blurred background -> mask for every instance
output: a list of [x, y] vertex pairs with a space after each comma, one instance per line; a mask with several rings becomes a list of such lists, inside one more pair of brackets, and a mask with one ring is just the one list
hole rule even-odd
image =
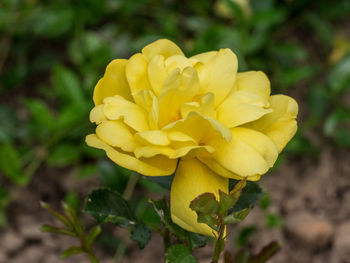
[[[297, 100], [300, 108], [298, 133], [283, 152], [271, 172], [264, 176], [260, 184], [266, 192], [259, 205], [244, 222], [232, 231], [230, 249], [236, 250], [244, 246], [256, 251], [272, 239], [282, 242], [282, 250], [269, 262], [290, 263], [350, 263], [350, 32], [350, 0], [329, 1], [323, 0], [215, 0], [209, 1], [189, 0], [185, 1], [165, 0], [0, 0], [0, 251], [0, 262], [46, 262], [87, 262], [86, 258], [78, 256], [66, 260], [60, 259], [60, 252], [76, 241], [67, 238], [39, 232], [42, 224], [56, 221], [38, 205], [41, 199], [59, 209], [62, 199], [81, 212], [87, 192], [102, 185], [123, 193], [131, 175], [106, 159], [103, 152], [88, 147], [84, 142], [85, 136], [94, 131], [94, 125], [90, 124], [88, 115], [92, 105], [92, 92], [97, 80], [102, 77], [107, 64], [114, 58], [127, 58], [147, 44], [160, 38], [169, 38], [181, 47], [187, 56], [221, 48], [231, 48], [239, 57], [239, 71], [262, 70], [270, 77], [273, 94], [280, 93], [288, 94]], [[132, 242], [124, 242], [124, 248], [120, 248], [123, 232], [118, 228], [105, 229], [97, 241], [98, 253], [103, 262], [160, 262], [163, 254], [159, 238], [152, 235], [152, 241], [141, 253]], [[131, 200], [139, 216], [153, 223], [159, 220], [148, 207], [147, 196], [168, 193], [164, 188], [141, 177], [137, 182]], [[210, 250], [200, 251], [201, 262], [209, 262]]]

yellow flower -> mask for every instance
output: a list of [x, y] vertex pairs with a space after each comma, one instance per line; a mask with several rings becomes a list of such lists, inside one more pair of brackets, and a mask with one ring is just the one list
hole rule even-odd
[[148, 176], [163, 176], [175, 173], [171, 191], [171, 212], [173, 221], [187, 230], [213, 236], [212, 230], [205, 224], [197, 223], [197, 214], [189, 208], [190, 202], [201, 193], [210, 192], [218, 195], [218, 190], [228, 191], [228, 178], [257, 180], [273, 166], [278, 155], [295, 133], [297, 128], [296, 118], [298, 110], [297, 104], [292, 98], [282, 95], [270, 95], [270, 82], [264, 73], [257, 71], [237, 73], [237, 57], [229, 48], [203, 53], [187, 59], [177, 45], [167, 39], [161, 39], [143, 48], [142, 53], [138, 53], [127, 59], [115, 59], [107, 66], [106, 71], [95, 87], [93, 98], [95, 105], [90, 114], [90, 121], [97, 123], [96, 134], [87, 135], [86, 141], [88, 145], [104, 150], [109, 158], [120, 166]]

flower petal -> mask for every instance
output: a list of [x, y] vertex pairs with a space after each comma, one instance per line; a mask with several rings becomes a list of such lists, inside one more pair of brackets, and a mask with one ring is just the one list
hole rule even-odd
[[266, 75], [263, 72], [259, 71], [247, 71], [249, 72], [238, 73], [237, 76], [236, 84], [237, 86], [237, 90], [242, 90], [249, 91], [258, 95], [262, 97], [263, 99], [268, 100], [271, 92], [270, 87], [270, 82]]
[[121, 166], [147, 176], [163, 176], [172, 174], [175, 170], [177, 162], [177, 159], [170, 159], [166, 157], [159, 155], [152, 158], [142, 158], [138, 159], [133, 156], [134, 155], [123, 153], [108, 145], [101, 140], [94, 134], [91, 134], [86, 137], [86, 142], [89, 146], [105, 150], [106, 154], [112, 161]]
[[264, 115], [268, 113], [272, 112], [272, 110], [267, 108], [269, 105], [268, 101], [257, 95], [249, 91], [237, 91], [230, 94], [217, 109], [217, 118], [220, 122], [224, 124], [229, 128], [241, 125], [245, 123], [250, 122], [256, 120], [260, 118]]
[[104, 114], [103, 109], [103, 105], [100, 104], [100, 105], [95, 106], [90, 112], [89, 119], [90, 117], [90, 122], [94, 123], [99, 124], [103, 121], [107, 120], [106, 116]]
[[115, 96], [113, 97], [109, 97], [104, 99], [104, 106], [103, 111], [106, 117], [110, 120], [118, 120], [123, 118], [124, 122], [135, 130], [138, 131], [142, 131], [149, 130], [149, 127], [147, 119], [147, 114], [145, 110], [136, 104], [126, 100], [120, 96]]
[[181, 73], [179, 69], [173, 71], [173, 73], [169, 75], [163, 86], [162, 91], [159, 97], [159, 126], [162, 127], [167, 124], [172, 122], [175, 120], [180, 118], [180, 108], [183, 103], [191, 101], [194, 96], [196, 95], [199, 90], [199, 82], [197, 74], [194, 68], [190, 67], [186, 67]]
[[142, 90], [152, 89], [148, 78], [148, 61], [145, 56], [140, 53], [138, 53], [129, 58], [129, 59], [125, 69], [126, 77], [128, 81], [130, 88], [132, 96]]
[[172, 220], [177, 224], [186, 230], [210, 236], [214, 236], [215, 231], [205, 224], [197, 222], [197, 214], [189, 208], [191, 201], [200, 195], [206, 192], [214, 193], [218, 199], [219, 190], [228, 193], [228, 179], [215, 174], [203, 164], [199, 161], [195, 159], [188, 159], [186, 160], [181, 160], [179, 164], [172, 183], [171, 190], [170, 205]]
[[104, 98], [116, 95], [119, 95], [123, 97], [128, 100], [133, 100], [130, 91], [129, 85], [126, 78], [125, 72], [125, 68], [127, 63], [127, 59], [114, 59], [107, 67], [104, 76], [100, 79], [95, 87], [93, 96], [93, 100], [96, 106], [97, 105], [101, 104]]
[[266, 173], [269, 168], [272, 167], [277, 158], [278, 154], [276, 147], [270, 138], [263, 134], [254, 130], [240, 127], [231, 128], [232, 136], [231, 142], [227, 142], [223, 140], [217, 140], [207, 143], [214, 147], [216, 151], [212, 155], [215, 160], [226, 169], [242, 177], [253, 176]]
[[210, 153], [214, 152], [214, 148], [211, 146], [205, 145], [207, 146], [187, 146], [176, 149], [173, 148], [169, 146], [149, 145], [150, 146], [145, 146], [136, 148], [134, 152], [136, 157], [138, 158], [143, 157], [149, 158], [160, 154], [165, 156], [171, 159], [175, 159], [186, 156], [187, 158], [191, 157], [192, 158], [196, 156], [200, 151], [205, 150]]
[[200, 103], [196, 102], [194, 102], [184, 103], [181, 107], [181, 114], [182, 118], [185, 118], [189, 113], [193, 111], [198, 112], [203, 115], [211, 117], [215, 119], [217, 115], [214, 106], [214, 94], [212, 93], [204, 93], [200, 98]]
[[159, 105], [157, 97], [155, 96], [151, 90], [143, 90], [134, 95], [134, 99], [137, 104], [148, 112], [148, 118], [150, 129], [154, 130], [158, 129], [159, 111]]
[[167, 133], [161, 130], [149, 130], [151, 131], [147, 131], [139, 132], [135, 134], [135, 138], [137, 139], [144, 144], [149, 144], [154, 145], [165, 146], [170, 144], [170, 141], [167, 135]]
[[192, 111], [188, 114], [186, 118], [173, 122], [163, 128], [163, 130], [168, 131], [178, 131], [186, 134], [194, 139], [199, 144], [208, 145], [207, 141], [214, 141], [217, 139], [223, 138], [227, 142], [231, 140], [231, 131], [226, 127], [215, 119], [205, 116], [204, 116], [197, 112]]
[[142, 52], [146, 58], [150, 61], [154, 56], [158, 55], [162, 55], [165, 59], [173, 55], [184, 55], [180, 48], [174, 43], [171, 41], [167, 39], [160, 39], [148, 45], [142, 49]]
[[111, 146], [120, 148], [124, 151], [133, 152], [135, 148], [136, 148], [142, 145], [136, 141], [133, 135], [128, 127], [120, 120], [116, 120], [114, 121], [105, 121], [98, 125], [96, 129], [96, 133], [99, 138]]
[[270, 102], [273, 112], [265, 115], [261, 118], [253, 122], [246, 125], [246, 127], [252, 128], [257, 130], [265, 134], [273, 141], [277, 148], [280, 153], [286, 145], [291, 139], [295, 135], [297, 128], [297, 124], [296, 119], [298, 112], [298, 105], [296, 101], [289, 96], [281, 95], [275, 95], [270, 97]]
[[200, 62], [198, 66], [195, 66], [199, 73], [199, 77], [201, 84], [201, 92], [204, 87], [206, 92], [212, 92], [215, 96], [215, 106], [219, 105], [225, 98], [229, 94], [235, 83], [238, 64], [237, 58], [235, 54], [229, 49], [220, 49], [219, 52], [215, 53], [210, 52], [195, 56], [191, 58], [192, 62], [196, 61]]
[[162, 87], [163, 84], [165, 80], [168, 76], [168, 74], [166, 70], [164, 61], [164, 57], [160, 55], [158, 55], [153, 57], [151, 61], [149, 62], [148, 69], [147, 69], [149, 81], [156, 96], [160, 94]]

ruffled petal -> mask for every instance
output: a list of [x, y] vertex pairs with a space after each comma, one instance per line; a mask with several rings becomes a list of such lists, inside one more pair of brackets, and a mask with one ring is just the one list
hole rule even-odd
[[136, 104], [126, 100], [122, 97], [118, 96], [110, 97], [104, 99], [104, 106], [103, 111], [105, 116], [110, 120], [116, 120], [123, 119], [124, 122], [135, 130], [138, 131], [142, 131], [149, 130], [149, 127], [147, 118], [147, 114], [145, 110]]
[[211, 153], [215, 151], [215, 149], [211, 146], [205, 145], [207, 146], [187, 146], [176, 149], [173, 148], [169, 146], [147, 145], [149, 146], [144, 146], [136, 148], [134, 152], [136, 157], [138, 158], [143, 157], [149, 158], [160, 154], [165, 156], [171, 159], [175, 159], [186, 156], [186, 158], [192, 157], [190, 158], [192, 158], [196, 156], [199, 152], [204, 150]]
[[105, 121], [98, 125], [96, 129], [96, 133], [98, 137], [109, 145], [114, 147], [118, 147], [125, 151], [129, 152], [133, 152], [135, 148], [136, 148], [142, 145], [136, 141], [128, 126], [126, 126], [120, 119], [115, 121]]
[[150, 61], [153, 57], [157, 55], [161, 55], [165, 58], [167, 58], [174, 55], [184, 55], [180, 48], [174, 43], [171, 41], [167, 39], [160, 39], [148, 45], [142, 49], [142, 52], [146, 58]]
[[180, 118], [180, 108], [183, 103], [191, 101], [194, 96], [196, 95], [199, 90], [199, 82], [197, 74], [194, 68], [190, 67], [186, 67], [181, 73], [179, 69], [173, 71], [173, 73], [169, 75], [163, 86], [162, 91], [159, 97], [159, 126], [161, 127], [176, 120]]
[[140, 53], [138, 53], [129, 58], [129, 59], [126, 65], [125, 71], [128, 82], [130, 87], [131, 93], [133, 95], [138, 93], [138, 91], [151, 89], [151, 86], [148, 77], [148, 61], [145, 56]]
[[185, 118], [190, 112], [194, 111], [206, 116], [216, 119], [217, 115], [214, 106], [214, 94], [212, 93], [205, 93], [207, 94], [203, 94], [200, 98], [200, 103], [198, 102], [194, 102], [184, 103], [181, 107], [181, 114], [182, 118]]
[[256, 181], [260, 180], [261, 176], [261, 175], [258, 174], [244, 177], [234, 173], [232, 171], [228, 170], [218, 163], [212, 156], [209, 152], [201, 151], [196, 156], [198, 160], [199, 160], [215, 173], [221, 176], [238, 180], [241, 180], [245, 178], [250, 181]]
[[271, 92], [270, 87], [270, 82], [265, 73], [264, 73], [260, 71], [251, 71], [247, 72], [239, 73], [237, 75], [236, 86], [237, 84], [237, 90], [240, 90], [249, 91], [253, 93], [262, 97], [263, 99], [268, 100]]
[[144, 175], [149, 176], [163, 176], [172, 174], [175, 170], [177, 162], [177, 159], [170, 159], [166, 157], [159, 155], [152, 158], [144, 158], [136, 159], [133, 155], [121, 152], [105, 143], [94, 134], [86, 136], [86, 142], [89, 146], [104, 150], [109, 158], [114, 162], [119, 165], [123, 167], [137, 172]]
[[154, 145], [165, 146], [170, 144], [170, 141], [167, 135], [167, 133], [161, 130], [149, 130], [151, 131], [147, 131], [139, 132], [135, 134], [135, 138], [139, 140], [142, 143], [147, 145], [148, 144]]
[[162, 88], [162, 86], [165, 80], [168, 76], [168, 74], [166, 70], [164, 61], [164, 57], [160, 55], [158, 55], [153, 57], [148, 66], [148, 75], [149, 81], [154, 92], [157, 97], [160, 93]]
[[191, 58], [192, 62], [198, 61], [195, 67], [199, 74], [199, 78], [201, 83], [201, 91], [212, 92], [215, 96], [215, 106], [219, 105], [225, 98], [229, 94], [235, 83], [238, 64], [237, 58], [235, 54], [229, 49], [222, 49], [216, 53], [210, 52], [195, 56]]
[[172, 220], [177, 224], [186, 230], [210, 236], [214, 236], [215, 231], [205, 224], [197, 222], [197, 214], [189, 208], [190, 202], [198, 196], [206, 192], [214, 193], [218, 199], [219, 190], [228, 193], [228, 179], [215, 174], [198, 160], [194, 159], [188, 159], [186, 160], [181, 160], [179, 164], [172, 183], [171, 190], [170, 205]]
[[230, 94], [217, 109], [217, 118], [220, 122], [224, 124], [229, 128], [235, 127], [258, 119], [264, 115], [268, 113], [272, 112], [272, 109], [268, 109], [269, 104], [267, 100], [256, 94], [249, 91], [245, 91], [237, 91]]
[[100, 104], [100, 105], [95, 106], [90, 112], [89, 119], [90, 117], [90, 122], [94, 123], [99, 124], [103, 121], [107, 120], [106, 116], [104, 114], [103, 109], [103, 105]]
[[95, 87], [93, 96], [93, 100], [96, 106], [97, 105], [101, 104], [104, 98], [116, 95], [119, 95], [123, 97], [128, 100], [133, 100], [131, 94], [130, 88], [126, 78], [125, 72], [125, 68], [127, 63], [127, 59], [116, 59], [111, 62], [107, 67], [104, 76], [100, 79]]
[[273, 112], [265, 115], [261, 118], [245, 126], [259, 131], [265, 134], [273, 141], [277, 148], [280, 153], [286, 145], [291, 139], [295, 134], [297, 130], [297, 124], [296, 119], [298, 112], [298, 105], [296, 101], [289, 96], [281, 95], [275, 95], [270, 97], [270, 102]]
[[215, 160], [222, 166], [228, 170], [242, 177], [253, 176], [266, 173], [270, 167], [272, 167], [278, 156], [278, 152], [276, 147], [271, 139], [262, 133], [251, 129], [237, 127], [231, 129], [232, 135], [231, 141], [227, 143], [225, 140], [215, 140], [207, 143], [213, 146], [216, 150], [212, 155]]
[[159, 111], [159, 105], [157, 97], [155, 96], [151, 90], [143, 90], [134, 95], [135, 102], [141, 107], [148, 112], [148, 117], [149, 125], [150, 129], [154, 130], [158, 129]]
[[211, 144], [206, 142], [210, 141], [214, 141], [218, 139], [223, 138], [226, 142], [230, 141], [232, 136], [230, 130], [222, 124], [216, 120], [210, 117], [204, 116], [197, 112], [190, 112], [186, 118], [171, 123], [162, 129], [169, 132], [172, 131], [178, 131], [186, 134], [195, 140], [198, 144], [205, 145], [209, 145]]

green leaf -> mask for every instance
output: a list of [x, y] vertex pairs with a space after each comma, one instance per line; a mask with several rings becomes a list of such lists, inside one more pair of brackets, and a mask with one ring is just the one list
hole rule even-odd
[[197, 262], [196, 258], [192, 255], [190, 249], [184, 245], [182, 244], [177, 244], [171, 247], [170, 247], [167, 253], [166, 260], [167, 263], [195, 263]]
[[50, 131], [54, 129], [55, 125], [55, 121], [53, 116], [47, 104], [42, 101], [38, 100], [30, 99], [26, 99], [24, 102], [29, 111], [33, 121], [38, 125], [39, 129], [45, 129]]
[[144, 224], [135, 224], [132, 229], [130, 235], [131, 233], [131, 239], [136, 242], [137, 242], [139, 249], [142, 249], [147, 245], [151, 238], [151, 233], [149, 228]]
[[131, 222], [135, 222], [136, 218], [127, 201], [118, 193], [108, 189], [98, 189], [93, 191], [88, 195], [84, 211], [92, 216], [96, 219], [98, 223], [111, 222], [123, 226], [129, 225]]
[[213, 214], [218, 212], [219, 210], [219, 203], [218, 203], [214, 194], [210, 193], [205, 193], [200, 195], [193, 200], [191, 201], [190, 206], [191, 209], [197, 212], [205, 214]]
[[[241, 195], [238, 200], [234, 207], [228, 212], [230, 213], [240, 211], [251, 206], [254, 207], [256, 203], [263, 194], [263, 192], [259, 185], [255, 182], [248, 181], [242, 191]], [[230, 186], [236, 185], [238, 181], [236, 180], [230, 179]]]
[[264, 247], [258, 254], [253, 256], [249, 259], [249, 263], [264, 263], [277, 253], [280, 250], [281, 246], [278, 242], [271, 242], [271, 243]]
[[270, 204], [270, 195], [267, 193], [265, 193], [262, 197], [260, 201], [260, 205], [259, 203], [261, 209], [265, 211], [269, 208]]
[[25, 185], [29, 182], [30, 178], [30, 177], [26, 175], [24, 171], [22, 169], [22, 164], [20, 158], [20, 154], [14, 146], [10, 144], [4, 144], [0, 146], [0, 171], [2, 172], [10, 179], [16, 184], [21, 185]]
[[252, 208], [247, 208], [240, 211], [236, 212], [235, 212], [225, 217], [224, 218], [223, 220], [225, 224], [232, 224], [240, 222], [246, 218], [246, 217], [249, 213], [251, 209]]
[[282, 228], [284, 224], [283, 220], [278, 214], [274, 214], [270, 213], [272, 214], [267, 214], [265, 217], [265, 224], [267, 228]]
[[61, 257], [62, 258], [64, 259], [70, 256], [80, 254], [85, 252], [83, 251], [82, 247], [77, 246], [73, 246], [69, 248], [62, 252]]
[[214, 194], [210, 193], [204, 193], [199, 196], [193, 200], [192, 200], [190, 204], [190, 208], [196, 212], [198, 217], [197, 220], [200, 223], [204, 223], [211, 227], [213, 229], [217, 231], [218, 231], [218, 219], [217, 214], [219, 211], [220, 206], [215, 197]]
[[205, 246], [207, 242], [207, 237], [193, 232], [187, 232], [187, 234], [189, 238], [193, 249]]
[[55, 67], [54, 71], [53, 80], [55, 88], [59, 91], [60, 95], [73, 103], [79, 106], [84, 107], [85, 101], [84, 95], [77, 77], [74, 73], [67, 68], [64, 67], [60, 65], [59, 65]]
[[89, 233], [86, 238], [87, 245], [90, 246], [91, 246], [94, 241], [96, 238], [101, 232], [101, 227], [98, 225], [97, 225], [92, 228], [91, 229]]
[[75, 145], [67, 143], [61, 143], [54, 147], [53, 149], [49, 156], [47, 162], [50, 166], [57, 167], [63, 167], [76, 163], [79, 159], [80, 155], [79, 148]]
[[40, 205], [45, 209], [47, 210], [54, 216], [59, 220], [65, 225], [66, 225], [69, 230], [73, 231], [74, 229], [74, 227], [70, 221], [61, 213], [55, 210], [48, 204], [42, 201], [40, 201]]
[[48, 225], [44, 225], [41, 227], [41, 231], [44, 232], [49, 232], [54, 233], [76, 237], [76, 234], [73, 232], [69, 230]]

